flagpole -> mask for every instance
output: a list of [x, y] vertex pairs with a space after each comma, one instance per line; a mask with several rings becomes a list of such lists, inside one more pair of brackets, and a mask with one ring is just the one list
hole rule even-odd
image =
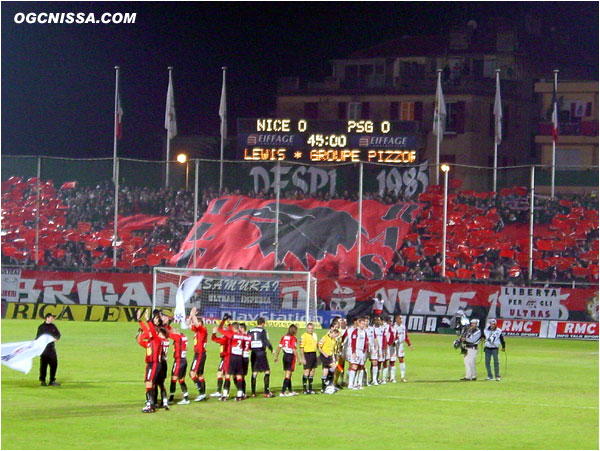
[[[498, 119], [496, 115], [499, 113], [495, 111], [496, 107], [496, 102], [497, 98], [496, 97], [494, 107], [494, 114], [495, 118], [494, 125], [495, 123], [494, 138], [494, 160], [493, 183], [493, 191], [496, 192], [497, 190], [497, 165], [498, 137]], [[499, 79], [500, 69], [496, 69], [496, 91], [498, 94], [499, 86]]]
[[199, 172], [199, 160], [195, 158], [195, 169], [194, 192], [194, 220], [193, 224], [194, 230], [194, 253], [193, 262], [194, 268], [197, 268], [197, 229], [196, 225], [198, 220], [198, 194]]
[[114, 195], [114, 216], [113, 239], [112, 243], [113, 247], [113, 267], [116, 268], [117, 262], [117, 247], [118, 225], [118, 217], [119, 199], [118, 195], [119, 189], [119, 179], [118, 175], [119, 171], [118, 160], [116, 160], [115, 174]]
[[223, 185], [223, 169], [224, 149], [224, 145], [226, 137], [226, 102], [225, 98], [226, 76], [227, 67], [222, 67], [223, 75], [223, 81], [221, 99], [219, 113], [221, 117], [221, 130], [220, 153], [220, 164], [219, 187], [219, 192], [221, 192]]
[[113, 157], [113, 183], [116, 184], [117, 160], [118, 136], [117, 137], [118, 119], [118, 104], [119, 82], [119, 73], [120, 67], [115, 65], [115, 89], [114, 112], [114, 125], [113, 130], [114, 134]]
[[[556, 139], [554, 139], [554, 133], [553, 136], [552, 159], [551, 185], [551, 198], [554, 198], [555, 194], [555, 173], [556, 151]], [[556, 114], [556, 133], [558, 136], [558, 109], [557, 100], [553, 99], [553, 113]], [[554, 91], [557, 96], [557, 77], [560, 70], [554, 69]], [[554, 125], [554, 117], [553, 119], [553, 127]]]
[[[436, 153], [436, 165], [435, 169], [436, 177], [436, 185], [439, 185], [440, 159], [440, 135], [441, 131], [440, 122], [440, 113], [439, 115], [440, 107], [440, 99], [437, 98], [438, 94], [436, 86], [436, 102], [438, 110], [437, 115]], [[438, 87], [441, 86], [441, 79], [442, 69], [438, 69], [437, 72], [438, 72], [437, 85]]]
[[[168, 124], [167, 129], [166, 157], [166, 166], [165, 185], [168, 189], [169, 183], [169, 170], [170, 152], [170, 148], [171, 122], [170, 120], [166, 123]], [[172, 74], [173, 66], [168, 66], [169, 76], [169, 89], [172, 85]], [[169, 100], [169, 93], [168, 91], [167, 100], [167, 109], [170, 109]]]
[[357, 244], [357, 269], [356, 274], [359, 275], [361, 274], [361, 259], [362, 247], [361, 243], [362, 231], [362, 221], [363, 199], [363, 162], [360, 162], [359, 167], [359, 186], [358, 215], [358, 219]]
[[530, 284], [532, 280], [533, 262], [533, 252], [534, 230], [534, 210], [535, 188], [535, 165], [532, 165], [531, 169], [530, 182], [530, 211], [529, 244], [528, 267], [528, 277]]

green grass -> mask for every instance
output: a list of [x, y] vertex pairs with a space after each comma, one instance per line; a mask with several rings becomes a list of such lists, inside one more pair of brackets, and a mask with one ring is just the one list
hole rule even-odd
[[[2, 366], [2, 449], [598, 449], [598, 342], [507, 338], [507, 363], [501, 353], [502, 382], [485, 381], [484, 360], [478, 359], [478, 382], [458, 382], [465, 372], [462, 357], [452, 346], [453, 336], [412, 334], [414, 351], [407, 350], [406, 362], [408, 383], [369, 387], [359, 392], [344, 390], [332, 396], [325, 395], [267, 399], [258, 398], [239, 403], [214, 401], [172, 407], [171, 411], [142, 415], [144, 352], [134, 341], [136, 324], [67, 322], [57, 321], [63, 337], [57, 345], [59, 360], [58, 378], [62, 387], [40, 387], [37, 380], [38, 358], [28, 376]], [[34, 337], [38, 322], [25, 320], [2, 320], [2, 342], [28, 341]], [[215, 343], [209, 342], [206, 370], [208, 393], [215, 391], [218, 353]], [[282, 379], [281, 363], [272, 366], [271, 386], [278, 394]], [[270, 329], [271, 341], [277, 343], [284, 329]], [[294, 389], [301, 389], [301, 370], [294, 373]], [[196, 389], [187, 377], [190, 394], [196, 396]], [[262, 392], [262, 377], [257, 386]]]

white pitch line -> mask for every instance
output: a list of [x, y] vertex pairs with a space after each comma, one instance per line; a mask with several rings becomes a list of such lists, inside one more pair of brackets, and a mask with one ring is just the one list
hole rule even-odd
[[[506, 404], [523, 406], [534, 407], [555, 407], [575, 409], [583, 409], [598, 410], [599, 406], [574, 406], [558, 404], [534, 403], [502, 402], [490, 400], [461, 399], [441, 398], [432, 398], [408, 396], [381, 395], [367, 394], [363, 392], [361, 393], [350, 393], [345, 390], [342, 393], [342, 395], [352, 396], [385, 398], [400, 399], [408, 399], [426, 401], [437, 401], [456, 402], [463, 403], [468, 402], [477, 403]], [[336, 393], [340, 395], [340, 392]]]

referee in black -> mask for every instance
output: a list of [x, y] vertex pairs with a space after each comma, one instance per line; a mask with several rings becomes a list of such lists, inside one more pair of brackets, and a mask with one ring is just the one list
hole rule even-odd
[[270, 367], [267, 358], [266, 351], [267, 347], [272, 353], [273, 349], [272, 345], [269, 340], [268, 333], [264, 328], [265, 322], [263, 317], [257, 319], [257, 326], [253, 328], [248, 332], [251, 337], [251, 365], [252, 369], [251, 388], [252, 392], [250, 397], [256, 397], [256, 386], [257, 376], [259, 372], [264, 372], [264, 392], [263, 396], [268, 398], [276, 396], [270, 391]]
[[[42, 386], [50, 385], [51, 386], [61, 386], [56, 380], [56, 375], [58, 363], [54, 340], [47, 345], [40, 358], [40, 367], [39, 378]], [[45, 334], [53, 336], [56, 340], [60, 339], [61, 335], [57, 327], [53, 324], [55, 317], [52, 313], [45, 314], [45, 321], [38, 327], [36, 339]], [[47, 367], [50, 366], [50, 379], [48, 385], [46, 382]]]

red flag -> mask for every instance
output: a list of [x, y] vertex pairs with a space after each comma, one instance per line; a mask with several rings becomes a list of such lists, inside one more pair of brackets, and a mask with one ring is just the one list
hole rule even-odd
[[[197, 267], [235, 269], [240, 268], [260, 270], [273, 269], [276, 258], [291, 270], [310, 271], [318, 277], [353, 277], [357, 273], [358, 247], [357, 235], [361, 240], [361, 274], [382, 278], [391, 265], [395, 250], [402, 244], [403, 238], [410, 229], [410, 224], [422, 208], [416, 203], [387, 205], [371, 200], [364, 201], [362, 223], [359, 235], [358, 212], [358, 203], [342, 200], [325, 202], [316, 200], [282, 200], [279, 209], [279, 231], [277, 253], [275, 257], [275, 230], [276, 210], [274, 201], [237, 196], [219, 198], [212, 201], [207, 211], [196, 225]], [[178, 254], [171, 259], [171, 264], [182, 266], [193, 264], [194, 240], [194, 228], [183, 243]]]
[[65, 182], [61, 187], [61, 189], [72, 189], [76, 188], [77, 182], [75, 181], [71, 181], [69, 182]]

